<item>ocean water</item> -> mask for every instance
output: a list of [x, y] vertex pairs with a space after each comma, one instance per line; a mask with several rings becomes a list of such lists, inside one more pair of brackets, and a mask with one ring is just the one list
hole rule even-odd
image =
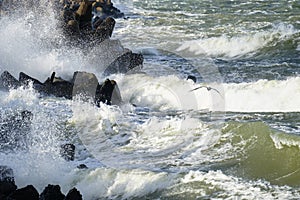
[[[31, 124], [15, 125], [8, 129], [12, 136], [21, 131], [26, 132], [26, 141], [20, 140], [21, 147], [13, 149], [7, 148], [13, 140], [1, 145], [0, 164], [13, 167], [16, 184], [20, 187], [32, 184], [41, 192], [47, 184], [59, 184], [64, 193], [76, 186], [86, 200], [103, 199], [300, 199], [300, 193], [300, 34], [300, 3], [296, 0], [259, 1], [177, 0], [115, 0], [113, 4], [125, 13], [126, 19], [118, 19], [112, 38], [114, 45], [119, 48], [124, 47], [143, 54], [145, 58], [143, 68], [130, 71], [125, 74], [112, 74], [106, 77], [102, 74], [109, 62], [105, 55], [114, 55], [115, 49], [100, 44], [91, 49], [82, 49], [65, 45], [63, 36], [57, 27], [57, 19], [51, 2], [43, 0], [37, 5], [29, 7], [26, 1], [20, 1], [18, 6], [0, 18], [0, 72], [7, 70], [16, 77], [22, 71], [43, 81], [54, 71], [63, 78], [71, 78], [75, 70], [94, 72], [100, 82], [108, 77], [117, 81], [124, 103], [119, 106], [103, 105], [99, 108], [78, 99], [72, 101], [53, 97], [43, 97], [30, 86], [0, 93], [1, 117], [1, 132], [11, 117], [26, 109], [33, 113]], [[76, 145], [75, 161], [66, 162], [59, 156], [59, 145], [69, 142]], [[186, 79], [189, 74], [197, 77], [197, 83]], [[88, 169], [77, 169], [78, 164], [87, 164]]]

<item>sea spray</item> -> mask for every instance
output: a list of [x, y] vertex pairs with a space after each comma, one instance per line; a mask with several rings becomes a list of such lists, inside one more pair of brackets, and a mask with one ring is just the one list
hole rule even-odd
[[[190, 91], [199, 85], [194, 84], [189, 81], [184, 81], [175, 76], [169, 75], [171, 76], [154, 77], [146, 75], [140, 74], [133, 74], [125, 77], [119, 80], [120, 84], [120, 89], [124, 97], [124, 101], [137, 105], [142, 106], [146, 106], [158, 110], [169, 110], [173, 109], [184, 110], [194, 110], [209, 109], [213, 106], [214, 100], [210, 92], [206, 91], [202, 93], [195, 93]], [[217, 95], [216, 102], [219, 100]], [[221, 99], [220, 101], [221, 105], [222, 103]]]
[[[15, 90], [11, 90], [1, 105], [3, 109], [11, 109], [15, 112], [26, 110], [32, 114], [28, 131], [22, 130], [21, 131], [26, 134], [26, 142], [21, 149], [16, 149], [8, 154], [0, 153], [1, 164], [9, 166], [14, 170], [15, 180], [18, 187], [22, 187], [28, 185], [29, 183], [34, 185], [40, 191], [50, 182], [60, 184], [63, 180], [60, 178], [70, 169], [70, 165], [60, 156], [59, 152], [60, 144], [66, 142], [61, 137], [65, 134], [60, 130], [59, 126], [62, 122], [64, 117], [68, 117], [70, 113], [67, 109], [68, 101], [63, 101], [47, 99], [40, 100], [38, 94], [29, 85], [29, 88], [19, 88]], [[58, 108], [59, 106], [61, 109], [58, 113], [54, 108]], [[11, 124], [11, 126], [16, 126], [16, 124]], [[5, 148], [0, 151], [5, 152]]]
[[[298, 91], [299, 78], [290, 78], [286, 80], [274, 80], [270, 81], [266, 80], [260, 80], [256, 82], [242, 83], [225, 83], [221, 84], [217, 83], [194, 83], [182, 80], [175, 76], [168, 76], [154, 77], [142, 74], [136, 74], [123, 77], [124, 76], [115, 77], [120, 84], [120, 88], [122, 92], [123, 100], [130, 103], [141, 106], [146, 106], [158, 110], [167, 110], [171, 109], [182, 110], [203, 110], [207, 109], [213, 111], [257, 112], [298, 112], [300, 107], [298, 99], [300, 95]], [[191, 90], [204, 85], [204, 87], [194, 91]], [[207, 86], [215, 89], [208, 90]]]
[[[12, 154], [0, 154], [1, 163], [6, 164], [14, 169], [18, 186], [24, 186], [31, 183], [41, 191], [48, 183], [60, 184], [64, 193], [76, 186], [87, 200], [99, 198], [116, 199], [202, 199], [230, 199], [234, 198], [253, 199], [294, 199], [299, 197], [298, 143], [299, 127], [298, 81], [299, 69], [299, 37], [298, 2], [292, 0], [271, 2], [243, 1], [155, 1], [150, 2], [120, 0], [113, 3], [120, 3], [128, 7], [128, 19], [119, 19], [113, 37], [121, 40], [124, 46], [137, 49], [155, 49], [147, 52], [144, 74], [118, 75], [114, 77], [118, 84], [125, 102], [120, 108], [102, 105], [100, 109], [90, 104], [51, 97], [44, 98], [38, 94], [31, 95], [30, 90], [8, 92], [1, 92], [1, 109], [8, 111], [16, 111], [26, 108], [34, 113], [32, 135], [36, 141], [29, 151]], [[6, 38], [1, 40], [0, 61], [1, 70], [9, 70], [16, 78], [21, 70], [43, 82], [54, 71], [65, 79], [71, 78], [75, 70], [93, 71], [101, 82], [102, 76], [101, 66], [94, 65], [89, 59], [96, 55], [63, 45], [64, 39], [55, 28], [55, 18], [47, 10], [37, 15], [22, 12], [26, 18], [14, 17], [1, 17], [0, 33]], [[59, 156], [57, 147], [62, 143], [72, 141], [76, 147], [75, 161], [66, 162]], [[206, 73], [205, 80], [199, 78], [196, 84], [186, 79], [187, 75], [198, 75], [198, 69], [192, 70], [186, 62], [204, 69], [212, 62], [215, 71]], [[204, 48], [175, 57], [180, 53], [173, 51], [187, 42], [191, 47], [190, 41], [203, 42]], [[93, 157], [93, 151], [88, 151], [79, 136], [86, 135], [88, 141], [97, 151], [98, 158]], [[90, 169], [77, 169], [78, 164], [84, 164]], [[207, 86], [191, 92], [185, 92], [201, 86]], [[217, 89], [221, 94], [213, 90], [208, 91], [208, 86]], [[190, 55], [191, 61], [182, 55]], [[174, 70], [162, 70], [166, 66]], [[200, 50], [207, 53], [196, 55]], [[226, 77], [226, 83], [222, 83], [222, 78]], [[160, 52], [173, 52], [173, 55]], [[215, 76], [218, 70], [224, 70]], [[223, 106], [217, 107], [218, 101]], [[158, 49], [164, 50], [157, 53]]]

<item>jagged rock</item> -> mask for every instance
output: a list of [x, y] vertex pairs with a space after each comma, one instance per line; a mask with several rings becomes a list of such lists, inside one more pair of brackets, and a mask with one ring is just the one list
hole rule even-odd
[[23, 188], [18, 189], [10, 194], [7, 198], [7, 200], [39, 200], [39, 194], [37, 190], [31, 185], [29, 185]]
[[73, 81], [73, 94], [72, 92], [73, 97], [80, 95], [82, 99], [82, 100], [87, 101], [92, 100], [92, 102], [95, 102], [97, 88], [99, 84], [97, 77], [92, 73], [82, 72], [75, 72], [73, 78], [72, 83]]
[[119, 88], [117, 84], [116, 83], [112, 92], [111, 99], [111, 104], [114, 105], [121, 105], [122, 103], [122, 99], [121, 94]]
[[50, 79], [47, 79], [44, 83], [44, 85], [45, 87], [43, 92], [47, 94], [56, 96], [57, 97], [63, 97], [67, 99], [72, 99], [72, 95], [73, 85], [74, 84], [69, 81], [67, 81], [59, 77], [55, 77], [55, 72], [53, 72]]
[[92, 47], [111, 37], [115, 24], [114, 18], [125, 16], [120, 11], [111, 4], [109, 5], [102, 3], [94, 1], [85, 0], [80, 2], [76, 1], [68, 2], [61, 2], [64, 4], [60, 6], [56, 6], [57, 9], [61, 10], [59, 19], [63, 32], [66, 37], [67, 44], [74, 45], [81, 47]]
[[84, 164], [80, 164], [80, 165], [76, 167], [79, 169], [88, 169], [88, 167]]
[[99, 40], [99, 38], [101, 43], [104, 39], [107, 39], [111, 37], [116, 23], [114, 19], [110, 17], [107, 17], [105, 20], [98, 25], [97, 23], [96, 27], [97, 27], [94, 34], [95, 36], [96, 37], [93, 39]]
[[0, 79], [0, 89], [3, 90], [15, 89], [21, 86], [20, 82], [15, 78], [7, 71], [5, 71], [1, 74]]
[[82, 196], [79, 191], [75, 188], [74, 188], [70, 190], [67, 194], [65, 198], [65, 200], [81, 200], [83, 199]]
[[143, 64], [144, 58], [142, 54], [138, 53], [132, 53], [131, 56], [130, 64], [128, 68], [130, 69], [130, 70], [135, 68], [139, 66], [141, 67]]
[[13, 170], [10, 168], [6, 166], [0, 166], [0, 197], [7, 196], [13, 192], [17, 189], [17, 186], [15, 184]]
[[[100, 106], [100, 102], [105, 103], [109, 105], [112, 105], [112, 96], [117, 84], [116, 83], [116, 82], [112, 80], [106, 79], [106, 80], [103, 84], [98, 86], [97, 88], [96, 95], [96, 105], [99, 106]], [[117, 101], [122, 101], [120, 100], [114, 100]]]
[[66, 195], [62, 194], [61, 190], [59, 185], [54, 185], [48, 184], [48, 185], [43, 191], [40, 195], [40, 196], [39, 200], [64, 200], [65, 196]]
[[63, 158], [68, 161], [73, 161], [75, 156], [75, 145], [73, 144], [65, 144], [61, 146], [61, 149], [60, 153]]
[[[100, 85], [95, 75], [91, 73], [83, 72], [74, 72], [73, 78], [71, 81], [67, 81], [59, 77], [55, 77], [55, 72], [43, 83], [37, 80], [22, 72], [20, 74], [20, 81], [16, 80], [17, 83], [28, 84], [28, 81], [32, 81], [35, 89], [42, 94], [49, 95], [53, 95], [57, 97], [63, 97], [67, 99], [72, 99], [73, 96], [80, 94], [87, 99], [91, 99], [98, 107], [100, 104], [100, 102], [106, 103], [110, 105], [113, 104], [120, 104], [122, 101], [119, 89], [116, 82], [108, 79]], [[12, 80], [13, 76], [11, 76], [8, 72], [4, 72], [3, 77], [9, 77], [9, 80]], [[3, 82], [6, 82], [5, 78], [2, 78]], [[18, 86], [15, 83], [14, 86]]]
[[100, 102], [109, 104], [118, 105], [122, 102], [122, 100], [120, 92], [116, 82], [112, 80], [107, 79], [105, 82], [100, 85], [97, 78], [94, 74], [85, 72], [75, 72], [73, 78], [73, 97], [80, 94], [82, 99], [87, 101], [91, 100], [96, 103], [97, 106], [99, 106]]
[[20, 72], [19, 75], [19, 80], [20, 84], [27, 85], [28, 85], [29, 82], [33, 82], [34, 85], [38, 84], [41, 85], [43, 84], [38, 80], [34, 78], [31, 77], [23, 72]]

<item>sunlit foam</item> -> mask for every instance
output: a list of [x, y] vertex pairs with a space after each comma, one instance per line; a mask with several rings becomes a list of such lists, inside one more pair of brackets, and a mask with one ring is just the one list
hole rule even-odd
[[198, 55], [205, 54], [203, 55], [216, 56], [227, 57], [231, 58], [243, 56], [247, 54], [253, 53], [260, 49], [268, 46], [272, 42], [277, 42], [290, 37], [297, 32], [292, 25], [288, 25], [280, 24], [272, 28], [272, 29], [264, 31], [253, 33], [249, 33], [242, 35], [232, 37], [224, 35], [217, 37], [204, 38], [199, 40], [189, 41], [184, 42], [176, 51], [187, 51], [192, 52]]

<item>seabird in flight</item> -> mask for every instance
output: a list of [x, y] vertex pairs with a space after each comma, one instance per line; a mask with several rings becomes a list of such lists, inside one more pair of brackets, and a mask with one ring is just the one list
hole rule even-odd
[[190, 92], [193, 91], [197, 90], [201, 88], [206, 88], [208, 91], [213, 90], [220, 94], [222, 96], [220, 92], [216, 89], [209, 86], [200, 86], [191, 90], [190, 91]]

